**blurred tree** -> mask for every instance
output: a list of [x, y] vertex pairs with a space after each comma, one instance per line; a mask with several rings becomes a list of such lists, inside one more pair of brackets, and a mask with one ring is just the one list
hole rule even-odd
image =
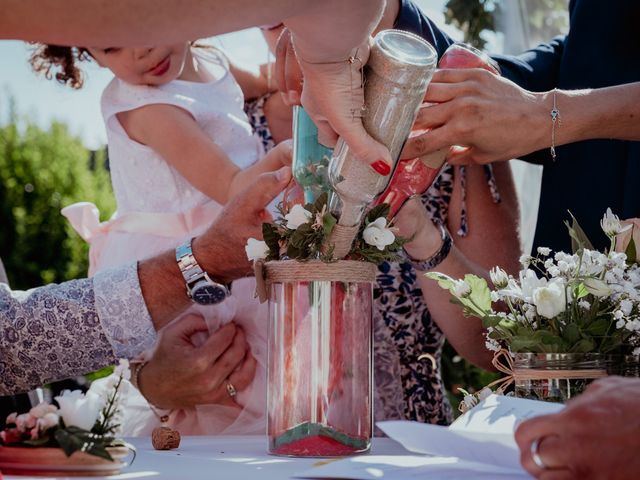
[[27, 119], [19, 119], [12, 107], [8, 124], [0, 128], [0, 226], [0, 255], [4, 262], [12, 288], [24, 289], [52, 282], [58, 282], [85, 276], [88, 266], [88, 246], [72, 229], [60, 212], [61, 208], [74, 202], [84, 200], [94, 202], [104, 215], [109, 215], [115, 210], [115, 201], [113, 197], [108, 173], [104, 167], [106, 156], [103, 150], [94, 156], [95, 170], [89, 168], [90, 151], [83, 146], [79, 139], [71, 136], [64, 124], [55, 122], [45, 131]]
[[533, 45], [548, 41], [558, 35], [567, 33], [569, 25], [568, 0], [527, 0], [526, 2], [521, 1], [523, 11], [522, 14], [527, 20], [528, 33], [530, 41]]
[[445, 6], [444, 16], [446, 24], [451, 24], [463, 32], [464, 36], [464, 42], [469, 44], [479, 49], [483, 49], [487, 42], [481, 37], [482, 32], [486, 30], [495, 31], [496, 27], [494, 17], [499, 7], [497, 0], [448, 0]]

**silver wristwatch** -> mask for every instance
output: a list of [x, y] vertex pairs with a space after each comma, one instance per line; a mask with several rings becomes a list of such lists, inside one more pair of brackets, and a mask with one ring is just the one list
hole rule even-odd
[[177, 262], [186, 284], [187, 295], [195, 302], [202, 305], [212, 305], [217, 304], [225, 300], [230, 294], [230, 290], [228, 286], [217, 282], [211, 279], [209, 275], [200, 267], [193, 254], [191, 245], [193, 238], [176, 248], [176, 258]]

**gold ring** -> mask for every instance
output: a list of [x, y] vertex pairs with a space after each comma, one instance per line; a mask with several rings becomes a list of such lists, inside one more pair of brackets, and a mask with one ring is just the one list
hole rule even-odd
[[226, 389], [230, 397], [233, 398], [237, 395], [237, 391], [233, 384], [227, 380], [226, 383]]

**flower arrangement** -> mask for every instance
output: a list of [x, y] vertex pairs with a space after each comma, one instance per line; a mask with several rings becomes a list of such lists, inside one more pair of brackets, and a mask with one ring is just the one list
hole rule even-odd
[[[328, 195], [324, 192], [315, 202], [304, 205], [296, 204], [287, 206], [284, 202], [279, 206], [280, 214], [273, 223], [263, 223], [264, 242], [250, 237], [245, 248], [249, 260], [254, 261], [263, 259], [267, 261], [290, 259], [302, 261], [317, 260], [329, 262], [334, 260], [332, 248], [327, 247], [327, 241], [336, 223], [336, 219], [327, 208]], [[359, 232], [346, 259], [372, 262], [377, 264], [386, 261], [396, 260], [399, 252], [406, 240], [396, 235], [396, 231], [388, 220], [389, 204], [380, 204], [371, 209], [360, 226]]]
[[126, 446], [125, 442], [115, 439], [120, 431], [119, 416], [119, 406], [125, 380], [129, 380], [128, 362], [122, 359], [111, 376], [107, 378], [106, 398], [97, 393], [92, 386], [86, 394], [78, 390], [73, 391], [65, 390], [61, 396], [54, 397], [60, 407], [43, 402], [34, 407], [27, 413], [22, 414], [12, 413], [6, 418], [6, 429], [0, 432], [0, 444], [5, 446], [30, 448], [47, 447], [61, 448], [68, 457], [78, 450], [107, 460], [114, 461], [106, 447]]
[[452, 302], [461, 305], [466, 315], [480, 318], [486, 330], [486, 347], [496, 352], [506, 347], [510, 352], [640, 354], [640, 267], [636, 260], [636, 224], [622, 222], [608, 209], [601, 222], [601, 227], [612, 243], [610, 249], [604, 253], [596, 251], [574, 218], [571, 224], [567, 223], [573, 246], [573, 253], [558, 252], [554, 254], [547, 248], [538, 248], [536, 256], [521, 256], [522, 269], [516, 279], [498, 267], [490, 271], [490, 278], [494, 288], [490, 288], [486, 280], [472, 274], [457, 280], [440, 273], [426, 274], [452, 293]]

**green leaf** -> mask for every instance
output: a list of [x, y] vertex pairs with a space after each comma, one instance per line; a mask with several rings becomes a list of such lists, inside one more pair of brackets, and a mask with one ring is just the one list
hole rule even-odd
[[75, 451], [83, 451], [89, 454], [112, 461], [114, 460], [106, 449], [112, 442], [114, 438], [96, 435], [76, 427], [66, 427], [68, 428], [55, 430], [55, 439], [65, 453], [67, 457], [71, 456]]
[[573, 253], [577, 252], [581, 249], [585, 249], [594, 250], [593, 244], [592, 244], [583, 230], [580, 226], [577, 220], [570, 211], [569, 211], [572, 221], [571, 225], [565, 221], [565, 225], [567, 226], [572, 242], [572, 247]]
[[583, 329], [586, 333], [592, 336], [602, 336], [606, 335], [611, 325], [611, 321], [604, 318], [600, 318], [591, 323]]
[[562, 333], [562, 337], [570, 344], [574, 344], [578, 342], [581, 338], [580, 331], [578, 327], [575, 323], [569, 323], [564, 329]]
[[275, 254], [277, 256], [280, 248], [279, 245], [280, 235], [278, 234], [277, 227], [272, 224], [268, 223], [262, 223], [262, 229], [263, 237], [265, 242], [269, 248], [271, 254]]
[[573, 294], [575, 299], [578, 300], [587, 296], [589, 292], [582, 281], [574, 288]]
[[468, 273], [463, 279], [471, 286], [471, 293], [468, 298], [476, 306], [486, 312], [491, 310], [491, 294], [485, 279]]
[[444, 289], [450, 290], [455, 284], [455, 280], [448, 276], [444, 274], [437, 272], [429, 272], [424, 274], [427, 278], [437, 281], [439, 286]]
[[315, 214], [321, 212], [324, 206], [327, 205], [328, 201], [328, 196], [327, 192], [323, 192], [315, 201], [312, 206], [312, 208], [310, 208], [304, 207], [308, 210]]
[[635, 229], [635, 224], [632, 228], [631, 235], [632, 235], [625, 251], [627, 258], [627, 265], [631, 265], [637, 262], [638, 258], [637, 257], [637, 248], [634, 241], [633, 236], [633, 229]]
[[595, 351], [596, 345], [594, 341], [590, 339], [583, 339], [576, 343], [571, 350], [576, 353], [589, 353]]
[[323, 220], [323, 232], [325, 236], [329, 236], [337, 222], [336, 218], [329, 212], [325, 213], [322, 220]]
[[387, 218], [389, 211], [390, 207], [388, 203], [383, 203], [374, 207], [368, 212], [367, 217], [367, 223], [370, 223], [381, 217]]

